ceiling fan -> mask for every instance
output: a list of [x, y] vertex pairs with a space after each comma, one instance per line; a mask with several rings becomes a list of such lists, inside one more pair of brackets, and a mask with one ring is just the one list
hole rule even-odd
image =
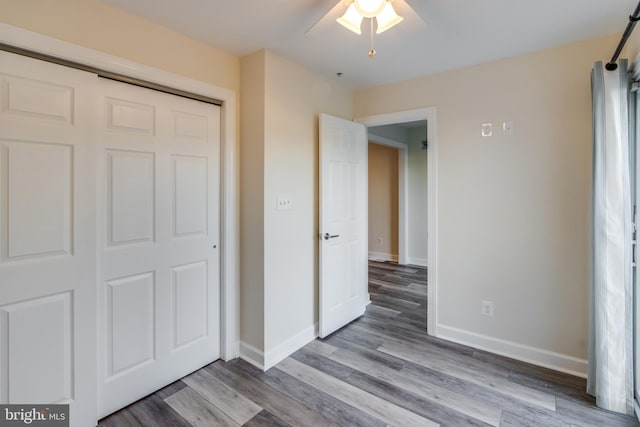
[[362, 34], [362, 27], [363, 21], [370, 26], [371, 49], [368, 57], [373, 58], [376, 54], [373, 44], [374, 33], [379, 34], [404, 21], [408, 21], [408, 26], [414, 29], [427, 27], [425, 22], [405, 0], [340, 0], [306, 31], [305, 35], [315, 32], [318, 28], [337, 23], [358, 35]]

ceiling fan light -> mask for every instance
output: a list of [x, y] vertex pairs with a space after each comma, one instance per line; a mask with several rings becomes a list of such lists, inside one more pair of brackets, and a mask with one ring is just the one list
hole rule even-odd
[[376, 33], [379, 34], [391, 28], [402, 21], [404, 18], [398, 15], [395, 11], [393, 7], [390, 2], [386, 2], [384, 9], [376, 16], [377, 24], [377, 28]]
[[362, 34], [361, 29], [361, 25], [363, 18], [356, 9], [355, 3], [352, 3], [348, 8], [344, 15], [336, 20], [346, 28], [358, 34]]
[[355, 8], [360, 15], [365, 18], [372, 18], [382, 12], [388, 2], [387, 0], [354, 0]]

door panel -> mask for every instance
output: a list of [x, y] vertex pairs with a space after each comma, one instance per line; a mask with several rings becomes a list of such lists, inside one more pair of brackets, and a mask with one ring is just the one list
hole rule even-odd
[[152, 271], [134, 276], [107, 281], [108, 294], [107, 307], [107, 323], [109, 344], [108, 367], [110, 378], [127, 370], [134, 369], [146, 363], [155, 359], [155, 335], [154, 331], [155, 317], [155, 279]]
[[367, 272], [367, 151], [366, 131], [363, 125], [322, 114], [320, 118], [320, 320], [320, 336], [325, 337], [363, 314], [368, 301]]
[[107, 150], [108, 167], [107, 176], [108, 193], [107, 197], [109, 246], [123, 245], [154, 241], [155, 221], [155, 158], [154, 153], [147, 153], [118, 150]]
[[69, 403], [71, 426], [90, 426], [96, 422], [96, 321], [95, 264], [96, 260], [95, 215], [95, 142], [93, 121], [96, 113], [94, 84], [98, 78], [94, 75], [0, 51], [0, 402], [32, 404]]
[[104, 137], [98, 148], [99, 238], [99, 354], [103, 355], [99, 363], [99, 415], [104, 416], [219, 358], [220, 323], [219, 258], [217, 246], [219, 233], [219, 188], [220, 112], [218, 107], [108, 80], [101, 80]]
[[[9, 401], [16, 402], [37, 402], [68, 403], [72, 398], [72, 349], [71, 296], [69, 292], [4, 306], [1, 310], [7, 326], [6, 339], [2, 347], [7, 349], [6, 362], [10, 369], [7, 385]], [[39, 384], [35, 389], [25, 388], [24, 384]], [[46, 348], [46, 358], [42, 357], [42, 347]]]

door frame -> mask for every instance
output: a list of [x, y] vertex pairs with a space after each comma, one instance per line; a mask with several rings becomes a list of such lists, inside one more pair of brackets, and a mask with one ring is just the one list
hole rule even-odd
[[427, 333], [432, 336], [437, 336], [437, 318], [438, 256], [438, 216], [437, 203], [438, 199], [437, 140], [437, 107], [429, 107], [417, 109], [354, 118], [355, 122], [361, 123], [368, 127], [401, 123], [422, 120], [427, 120], [428, 124], [427, 129], [428, 150], [427, 171], [428, 180], [427, 187], [428, 218], [427, 225], [427, 243], [428, 251], [427, 264], [428, 286], [427, 317], [428, 321]]
[[66, 42], [0, 22], [0, 43], [87, 65], [122, 75], [155, 83], [222, 101], [221, 112], [221, 136], [220, 241], [220, 249], [221, 353], [221, 359], [228, 360], [239, 356], [238, 257], [238, 236], [237, 157], [238, 153], [236, 129], [237, 125], [236, 114], [237, 97], [234, 91], [216, 86], [176, 74]]

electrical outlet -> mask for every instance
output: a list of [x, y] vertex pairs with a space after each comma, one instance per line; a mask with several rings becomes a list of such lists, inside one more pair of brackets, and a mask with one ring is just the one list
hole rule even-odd
[[378, 237], [377, 240], [377, 241], [379, 245], [383, 245], [383, 239], [382, 237]]
[[494, 305], [492, 301], [488, 301], [484, 300], [480, 303], [482, 304], [481, 313], [485, 316], [493, 317], [494, 313]]
[[279, 195], [276, 202], [277, 206], [277, 210], [287, 210], [291, 209], [293, 204], [292, 201], [292, 197], [289, 195]]

